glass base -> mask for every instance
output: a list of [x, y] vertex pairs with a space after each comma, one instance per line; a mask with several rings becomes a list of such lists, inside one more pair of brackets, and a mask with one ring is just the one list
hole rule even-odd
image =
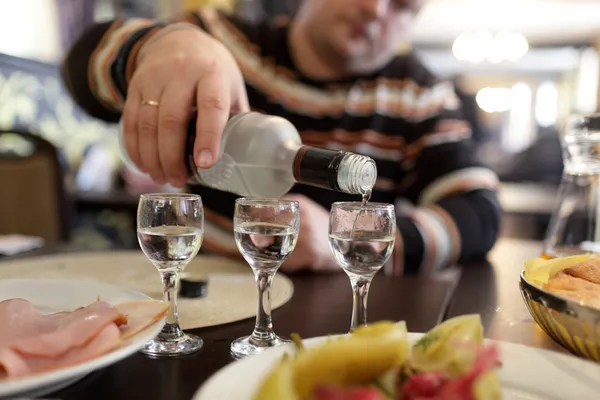
[[198, 336], [190, 334], [185, 334], [175, 339], [165, 340], [157, 337], [146, 344], [140, 351], [144, 354], [154, 357], [174, 357], [186, 355], [199, 351], [203, 345], [203, 340]]
[[242, 359], [252, 355], [263, 353], [265, 351], [270, 348], [284, 345], [292, 342], [291, 340], [273, 335], [273, 338], [269, 340], [265, 343], [260, 345], [256, 344], [251, 338], [251, 336], [242, 337], [233, 341], [230, 347], [231, 356], [235, 359]]

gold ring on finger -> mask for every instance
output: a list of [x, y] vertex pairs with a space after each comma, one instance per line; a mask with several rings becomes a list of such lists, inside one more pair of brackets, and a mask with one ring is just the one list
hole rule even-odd
[[159, 107], [160, 106], [160, 102], [153, 100], [143, 100], [142, 103], [142, 105], [146, 105], [155, 107]]

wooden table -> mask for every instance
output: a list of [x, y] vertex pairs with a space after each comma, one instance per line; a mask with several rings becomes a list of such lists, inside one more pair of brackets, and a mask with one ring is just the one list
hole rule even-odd
[[520, 343], [536, 347], [566, 352], [539, 328], [529, 313], [522, 298], [518, 284], [525, 260], [539, 256], [542, 242], [513, 239], [500, 239], [489, 255], [489, 262], [476, 263], [465, 267], [460, 280], [453, 295], [448, 311], [447, 317], [471, 313], [479, 313], [482, 317], [487, 337], [500, 340]]
[[[92, 374], [68, 388], [45, 397], [54, 399], [71, 400], [167, 399], [172, 400], [189, 400], [201, 384], [210, 376], [231, 361], [229, 347], [232, 340], [251, 333], [254, 325], [253, 319], [214, 327], [192, 330], [204, 339], [204, 347], [199, 353], [175, 359], [152, 359], [138, 353], [114, 365]], [[278, 334], [287, 335], [295, 331], [303, 337], [310, 337], [348, 332], [350, 322], [352, 299], [349, 278], [343, 273], [320, 275], [303, 273], [291, 275], [295, 288], [293, 298], [284, 306], [273, 312], [275, 330]], [[410, 331], [426, 331], [441, 321], [456, 283], [443, 279], [391, 278], [378, 274], [374, 280], [369, 299], [369, 320], [406, 320]]]
[[[488, 262], [480, 262], [465, 266], [455, 283], [451, 277], [444, 279], [390, 278], [377, 274], [369, 299], [369, 321], [385, 319], [406, 320], [410, 331], [421, 332], [428, 330], [444, 318], [470, 313], [480, 313], [488, 337], [544, 348], [562, 351], [532, 320], [522, 300], [518, 286], [519, 275], [524, 260], [539, 255], [541, 242], [501, 239], [491, 253]], [[231, 340], [252, 332], [253, 320], [246, 320], [235, 323], [191, 331], [201, 335], [205, 341], [205, 347], [197, 354], [175, 359], [152, 359], [140, 354], [136, 354], [116, 364], [95, 373], [66, 389], [46, 397], [67, 400], [84, 398], [88, 400], [103, 399], [158, 399], [189, 400], [198, 387], [212, 374], [230, 362], [229, 347]], [[276, 332], [285, 336], [295, 331], [306, 338], [332, 333], [343, 333], [348, 330], [351, 313], [351, 293], [347, 275], [340, 273], [323, 275], [305, 274], [290, 275], [296, 288], [291, 301], [273, 313]]]

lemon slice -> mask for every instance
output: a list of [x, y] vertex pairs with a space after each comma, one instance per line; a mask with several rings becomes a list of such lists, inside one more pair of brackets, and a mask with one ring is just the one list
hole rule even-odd
[[304, 349], [291, 357], [287, 356], [283, 358], [262, 383], [256, 395], [253, 400], [293, 400], [309, 398], [317, 387], [321, 385], [334, 385], [367, 384], [393, 368], [404, 364], [408, 356], [407, 328], [404, 322], [396, 323], [385, 321], [358, 328], [350, 336], [332, 339], [317, 347]]
[[263, 382], [253, 400], [269, 400], [273, 399], [292, 400], [300, 399], [296, 392], [294, 385], [293, 367], [293, 363], [288, 355], [286, 354], [271, 373], [267, 377]]
[[500, 381], [498, 375], [495, 371], [489, 371], [475, 380], [473, 387], [473, 395], [475, 400], [501, 400], [501, 386]]
[[446, 371], [452, 376], [460, 376], [471, 366], [477, 354], [479, 344], [483, 343], [483, 329], [479, 314], [470, 314], [452, 318], [435, 327], [425, 334], [413, 347], [411, 353], [411, 366], [417, 370], [423, 372]]
[[528, 274], [534, 274], [548, 262], [549, 261], [543, 258], [533, 258], [535, 259], [530, 259], [525, 261], [525, 273]]

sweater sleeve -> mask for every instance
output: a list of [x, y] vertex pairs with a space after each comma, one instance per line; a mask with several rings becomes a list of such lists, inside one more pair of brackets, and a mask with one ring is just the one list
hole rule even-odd
[[404, 177], [399, 186], [398, 194], [400, 206], [398, 212], [398, 249], [402, 252], [404, 265], [394, 267], [396, 271], [428, 274], [452, 264], [483, 258], [493, 246], [498, 234], [501, 216], [501, 210], [496, 193], [498, 182], [496, 174], [485, 166], [476, 158], [469, 125], [462, 118], [458, 101], [450, 84], [438, 83], [423, 95], [437, 94], [440, 98], [440, 111], [415, 124], [416, 139], [405, 146], [401, 167]]
[[76, 103], [90, 115], [99, 119], [111, 122], [118, 121], [126, 95], [127, 85], [135, 67], [135, 59], [140, 48], [151, 36], [162, 28], [163, 24], [152, 20], [135, 18], [137, 19], [119, 19], [107, 22], [95, 24], [85, 31], [68, 51], [62, 63], [61, 74], [65, 86]]
[[[93, 25], [72, 45], [62, 63], [61, 72], [64, 84], [74, 101], [92, 117], [115, 123], [119, 120], [127, 92], [128, 85], [135, 69], [135, 60], [143, 44], [167, 25], [153, 20], [143, 19], [119, 19]], [[233, 225], [232, 216], [235, 196], [200, 186], [192, 186], [190, 190], [202, 195], [205, 215], [205, 233], [203, 243], [203, 250], [229, 257], [241, 258], [233, 237]], [[171, 22], [188, 22], [212, 34], [209, 23], [212, 17], [237, 23], [237, 21], [220, 13], [205, 10], [201, 12], [190, 12]], [[250, 24], [244, 25], [240, 22], [241, 26], [249, 32], [254, 32]]]
[[166, 23], [141, 18], [119, 19], [93, 25], [71, 46], [62, 63], [61, 70], [63, 82], [76, 103], [91, 116], [110, 122], [118, 122], [127, 94], [127, 88], [135, 70], [137, 55], [144, 44], [154, 35], [171, 23], [183, 22], [193, 24], [211, 35], [215, 21], [233, 24], [249, 36], [257, 36], [265, 30], [263, 25], [253, 25], [242, 20], [211, 9], [204, 9], [196, 12], [188, 12]]

